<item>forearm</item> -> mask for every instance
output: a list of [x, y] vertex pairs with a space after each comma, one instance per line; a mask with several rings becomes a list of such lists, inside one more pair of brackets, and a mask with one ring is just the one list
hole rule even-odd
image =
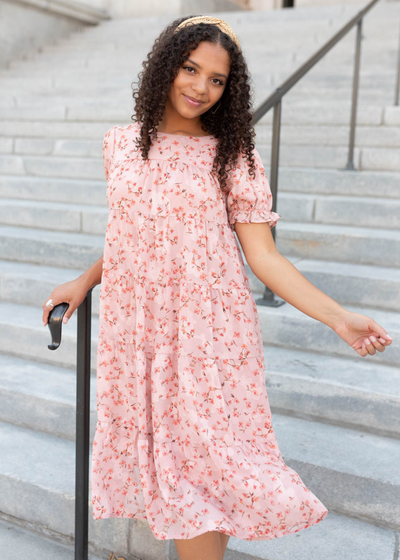
[[102, 270], [103, 254], [100, 258], [86, 270], [79, 278], [84, 281], [88, 290], [92, 288], [101, 283], [102, 274]]
[[307, 315], [333, 328], [338, 324], [349, 311], [344, 308], [338, 303], [311, 283], [292, 263], [277, 251], [275, 252], [267, 253], [253, 261], [249, 266], [256, 276], [278, 296]]

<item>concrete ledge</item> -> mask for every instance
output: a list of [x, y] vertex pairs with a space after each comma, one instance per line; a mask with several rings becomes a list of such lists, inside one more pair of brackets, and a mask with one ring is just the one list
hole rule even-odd
[[[59, 542], [59, 540], [53, 540], [47, 535], [42, 535], [34, 532], [23, 526], [14, 524], [2, 519], [0, 522], [0, 540], [3, 550], [11, 550], [14, 558], [34, 560], [71, 560], [74, 555], [73, 545], [69, 540], [68, 544]], [[100, 556], [89, 554], [89, 560], [101, 560]]]
[[106, 11], [97, 9], [79, 2], [63, 0], [1, 0], [0, 5], [0, 35], [1, 39], [0, 60], [0, 68], [6, 68], [11, 61], [20, 59], [24, 57], [31, 57], [44, 47], [59, 41], [76, 32], [82, 31], [88, 25], [93, 25], [110, 18]]
[[109, 20], [111, 17], [107, 10], [95, 8], [95, 7], [82, 3], [69, 0], [16, 0], [20, 3], [47, 11], [55, 14], [59, 14], [87, 23], [96, 24], [103, 20]]

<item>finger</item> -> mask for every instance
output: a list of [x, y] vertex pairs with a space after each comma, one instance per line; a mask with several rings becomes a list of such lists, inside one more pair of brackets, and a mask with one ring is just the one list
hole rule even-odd
[[386, 345], [384, 346], [389, 346], [392, 342], [393, 339], [390, 336], [390, 339], [385, 339], [387, 340], [380, 338], [381, 343], [384, 344]]
[[366, 349], [368, 353], [368, 354], [373, 355], [377, 352], [376, 351], [373, 345], [370, 341], [368, 337], [367, 339], [364, 340], [364, 344]]
[[365, 357], [369, 355], [369, 353], [365, 345], [363, 343], [362, 346], [359, 352], [359, 354], [363, 357]]
[[370, 336], [369, 338], [376, 350], [380, 351], [378, 352], [382, 352], [385, 350], [385, 346], [377, 339], [373, 336]]
[[69, 302], [69, 306], [65, 313], [63, 317], [63, 323], [66, 324], [73, 313], [75, 306], [73, 306], [71, 302]]
[[368, 354], [366, 350], [364, 345], [362, 345], [362, 347], [360, 349], [356, 350], [360, 356], [364, 357]]
[[[46, 306], [46, 304], [48, 300], [46, 300], [42, 307], [43, 307], [43, 313], [42, 317], [44, 326], [46, 326], [46, 325], [48, 321], [48, 317], [50, 312], [53, 308], [53, 306]], [[54, 304], [54, 299], [53, 302]], [[55, 303], [54, 305], [56, 305]]]
[[367, 356], [371, 354], [368, 351], [368, 350], [364, 344], [363, 342], [362, 344], [362, 348], [361, 346], [360, 352], [359, 352], [362, 357], [366, 357]]
[[369, 326], [374, 333], [379, 337], [382, 337], [385, 341], [389, 341], [390, 344], [392, 340], [393, 340], [391, 336], [386, 332], [386, 330], [373, 320], [371, 318], [372, 324], [369, 324]]

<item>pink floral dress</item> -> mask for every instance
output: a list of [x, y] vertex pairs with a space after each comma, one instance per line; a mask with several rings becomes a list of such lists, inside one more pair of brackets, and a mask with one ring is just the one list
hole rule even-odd
[[98, 520], [112, 517], [146, 519], [156, 539], [186, 539], [214, 530], [245, 540], [271, 539], [299, 531], [321, 521], [329, 511], [304, 484], [298, 474], [284, 463], [275, 437], [265, 383], [265, 363], [258, 314], [233, 226], [234, 222], [268, 222], [272, 228], [281, 216], [271, 211], [272, 195], [258, 151], [253, 151], [257, 167], [255, 180], [248, 175], [246, 160], [240, 156], [236, 169], [229, 174], [229, 195], [222, 193], [216, 175], [211, 171], [217, 143], [215, 136], [194, 137], [159, 132], [150, 149], [148, 161], [143, 160], [135, 145], [140, 123], [112, 127], [104, 136], [103, 148], [109, 216], [105, 240], [101, 288], [97, 375], [98, 420], [93, 444], [91, 482], [93, 517]]

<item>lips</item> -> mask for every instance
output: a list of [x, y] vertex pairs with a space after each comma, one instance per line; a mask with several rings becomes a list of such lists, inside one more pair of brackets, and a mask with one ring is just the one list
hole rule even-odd
[[205, 102], [198, 100], [197, 100], [188, 96], [184, 94], [183, 94], [189, 105], [194, 106], [199, 106]]

